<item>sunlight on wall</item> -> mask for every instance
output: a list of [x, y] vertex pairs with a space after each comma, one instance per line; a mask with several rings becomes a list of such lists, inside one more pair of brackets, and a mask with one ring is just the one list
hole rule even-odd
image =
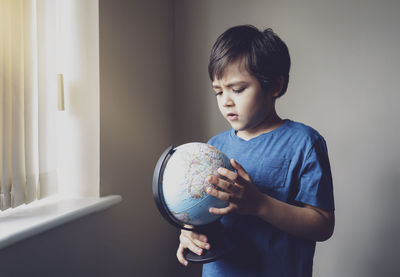
[[98, 14], [98, 1], [38, 0], [38, 11], [44, 16], [40, 18], [46, 31], [39, 43], [39, 48], [44, 49], [46, 68], [45, 72], [46, 84], [45, 89], [49, 90], [51, 105], [51, 109], [56, 109], [57, 103], [56, 74], [60, 73], [64, 75], [65, 102], [65, 111], [57, 112], [56, 118], [47, 118], [47, 124], [55, 121], [57, 141], [56, 146], [52, 146], [52, 150], [57, 151], [57, 159], [48, 163], [48, 167], [57, 167], [58, 190], [60, 194], [72, 196], [99, 196], [99, 78], [99, 37]]

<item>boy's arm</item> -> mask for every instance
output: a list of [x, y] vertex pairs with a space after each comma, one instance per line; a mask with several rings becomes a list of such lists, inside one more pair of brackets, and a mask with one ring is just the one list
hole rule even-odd
[[263, 194], [261, 199], [256, 208], [256, 215], [266, 221], [286, 232], [297, 236], [316, 241], [323, 241], [329, 239], [333, 233], [335, 221], [334, 212], [328, 212], [316, 207], [305, 205], [302, 207], [294, 206], [271, 197], [267, 195]]
[[236, 169], [237, 173], [222, 168], [218, 170], [219, 174], [225, 177], [228, 180], [224, 180], [215, 176], [210, 176], [207, 180], [211, 183], [219, 187], [220, 191], [210, 187], [207, 191], [209, 194], [230, 203], [226, 208], [210, 208], [211, 213], [224, 215], [233, 212], [255, 215], [282, 230], [293, 235], [316, 241], [320, 241], [327, 240], [333, 234], [334, 224], [334, 212], [328, 212], [316, 207], [305, 205], [302, 207], [294, 206], [276, 199], [260, 192], [247, 173], [233, 158], [230, 164]]

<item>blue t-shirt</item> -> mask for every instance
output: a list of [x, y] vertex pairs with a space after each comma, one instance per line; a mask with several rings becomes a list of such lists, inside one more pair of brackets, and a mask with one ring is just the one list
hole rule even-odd
[[[218, 148], [230, 158], [233, 158], [240, 163], [261, 191], [277, 199], [290, 204], [300, 206], [304, 203], [329, 211], [334, 211], [333, 187], [330, 167], [326, 145], [322, 136], [312, 128], [300, 123], [289, 120], [285, 120], [282, 126], [270, 132], [262, 134], [247, 141], [240, 138], [233, 129], [221, 133], [211, 139], [208, 143]], [[203, 277], [211, 277], [224, 276], [231, 277], [274, 276], [303, 277], [312, 275], [313, 258], [315, 249], [315, 242], [291, 235], [254, 216], [236, 214], [232, 213], [224, 216], [221, 221], [234, 239], [236, 246], [231, 252], [218, 261], [203, 265]]]

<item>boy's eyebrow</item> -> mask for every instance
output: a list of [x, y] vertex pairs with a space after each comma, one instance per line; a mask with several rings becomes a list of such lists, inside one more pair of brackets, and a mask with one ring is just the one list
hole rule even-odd
[[[235, 85], [243, 84], [247, 84], [247, 82], [243, 81], [235, 81], [237, 82], [232, 82], [225, 85], [225, 86], [229, 88]], [[214, 84], [213, 83], [212, 88], [220, 88], [220, 86]]]

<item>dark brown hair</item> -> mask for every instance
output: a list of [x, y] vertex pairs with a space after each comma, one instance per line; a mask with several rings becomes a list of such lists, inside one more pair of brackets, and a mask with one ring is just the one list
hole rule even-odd
[[284, 81], [282, 89], [278, 97], [282, 96], [286, 92], [289, 80], [290, 63], [290, 57], [288, 49], [285, 43], [269, 28], [262, 31], [251, 25], [241, 25], [230, 28], [220, 35], [212, 48], [208, 68], [209, 76], [212, 82], [215, 78], [220, 79], [224, 72], [225, 67], [238, 59], [244, 58], [245, 62], [246, 68], [251, 75], [258, 79], [264, 91], [268, 91], [272, 88], [275, 88], [279, 83], [280, 78], [283, 77]]

